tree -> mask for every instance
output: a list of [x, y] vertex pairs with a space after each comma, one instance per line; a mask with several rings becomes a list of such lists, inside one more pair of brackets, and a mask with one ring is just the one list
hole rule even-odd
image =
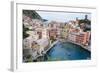
[[42, 20], [41, 16], [34, 10], [23, 10], [23, 14], [24, 14], [29, 17], [33, 19], [38, 19]]
[[25, 32], [29, 30], [29, 29], [24, 26], [24, 23], [23, 26], [23, 39], [24, 39], [30, 35]]

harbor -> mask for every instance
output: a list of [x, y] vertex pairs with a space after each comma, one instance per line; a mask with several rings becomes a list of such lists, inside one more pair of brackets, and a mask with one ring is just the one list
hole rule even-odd
[[[68, 18], [63, 19], [66, 16], [61, 17], [60, 20], [55, 20], [56, 17], [53, 17], [52, 20], [47, 19], [43, 18], [41, 13], [45, 14], [46, 12], [37, 11], [33, 10], [23, 10], [23, 62], [33, 62], [50, 61], [54, 61], [71, 60], [84, 60], [91, 59], [91, 25], [90, 14], [76, 15], [76, 13], [72, 13], [76, 16], [72, 16], [72, 14], [70, 13], [64, 13], [65, 15], [69, 15], [73, 17], [75, 19], [72, 19], [72, 20]], [[50, 15], [51, 17], [56, 15], [58, 16], [62, 14], [64, 12], [56, 13], [55, 15], [55, 12], [49, 12], [49, 13], [54, 15]], [[82, 17], [82, 18], [80, 17], [81, 15]], [[63, 20], [61, 20], [62, 17]], [[68, 19], [70, 20], [67, 20]]]

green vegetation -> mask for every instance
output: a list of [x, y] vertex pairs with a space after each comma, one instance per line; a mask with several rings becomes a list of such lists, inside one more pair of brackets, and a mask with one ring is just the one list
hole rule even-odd
[[[23, 10], [23, 14], [33, 19], [38, 19], [42, 20], [41, 16], [34, 10]], [[24, 39], [30, 35], [25, 32], [30, 30], [30, 29], [25, 27], [23, 23], [23, 39]]]
[[29, 55], [26, 57], [27, 61], [28, 62], [33, 62], [32, 57], [33, 56]]
[[84, 23], [91, 25], [91, 21], [87, 19], [88, 20], [83, 19], [85, 20], [80, 19], [82, 20], [79, 20], [79, 24]]
[[23, 26], [23, 39], [24, 39], [30, 35], [25, 32], [29, 30], [29, 29], [24, 26], [24, 23]]
[[56, 41], [56, 37], [55, 39], [52, 35], [50, 38], [51, 43], [54, 43], [52, 42]]
[[23, 14], [24, 14], [29, 17], [33, 19], [42, 19], [40, 15], [34, 10], [23, 10]]

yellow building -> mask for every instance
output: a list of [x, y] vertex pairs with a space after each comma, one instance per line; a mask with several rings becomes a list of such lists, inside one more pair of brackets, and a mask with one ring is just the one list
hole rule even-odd
[[65, 39], [67, 38], [68, 34], [68, 26], [66, 24], [61, 30], [61, 37]]

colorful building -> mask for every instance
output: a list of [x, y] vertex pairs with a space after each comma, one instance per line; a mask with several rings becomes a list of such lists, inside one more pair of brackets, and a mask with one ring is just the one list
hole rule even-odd
[[84, 46], [88, 45], [90, 38], [90, 32], [82, 32], [74, 33], [76, 32], [71, 32], [68, 37], [69, 40], [73, 42], [78, 43], [82, 45], [86, 45]]

